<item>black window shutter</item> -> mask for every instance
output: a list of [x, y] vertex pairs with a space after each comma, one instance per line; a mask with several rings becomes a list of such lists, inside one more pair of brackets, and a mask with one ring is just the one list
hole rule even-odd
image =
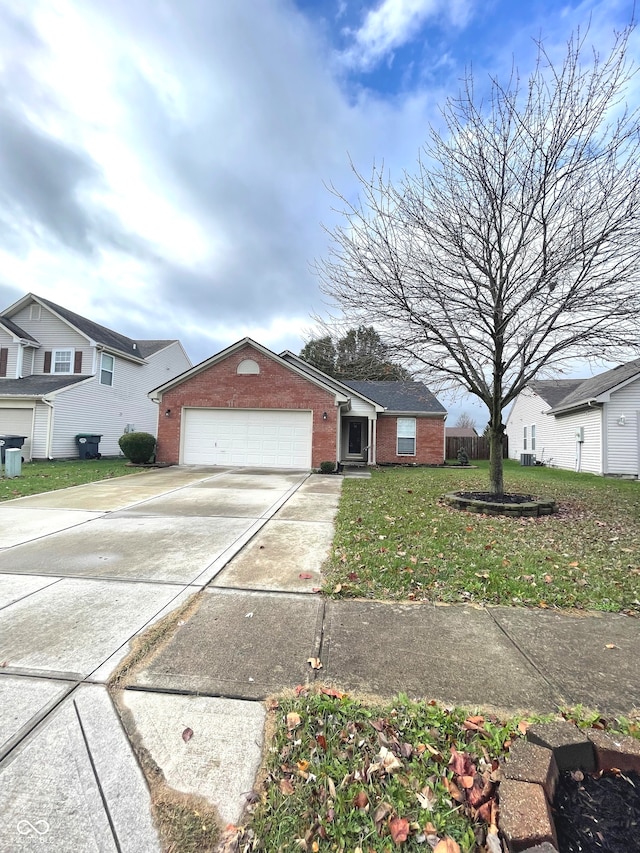
[[76, 351], [74, 357], [74, 374], [78, 374], [82, 372], [82, 351]]
[[51, 373], [51, 363], [52, 355], [51, 351], [45, 351], [44, 356], [44, 373]]
[[7, 373], [8, 352], [8, 348], [4, 347], [0, 349], [0, 377], [6, 377]]

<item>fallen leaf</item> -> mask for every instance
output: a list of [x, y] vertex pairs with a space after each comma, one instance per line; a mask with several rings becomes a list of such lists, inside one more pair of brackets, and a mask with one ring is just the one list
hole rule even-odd
[[474, 784], [474, 776], [464, 775], [460, 777], [460, 782], [463, 788], [468, 789], [472, 788]]
[[317, 735], [315, 739], [317, 744], [325, 751], [326, 751], [327, 747], [326, 739], [324, 735], [320, 734], [318, 735]]
[[577, 567], [579, 566], [579, 562], [577, 561], [572, 561], [574, 562], [570, 562], [569, 565], [571, 567]]
[[299, 573], [299, 578], [302, 579], [312, 579], [313, 575], [311, 573], [305, 572], [301, 572], [303, 573]]
[[546, 584], [549, 584], [553, 582], [553, 576], [549, 574], [546, 574], [543, 579]]
[[333, 592], [335, 594], [339, 594], [342, 590], [342, 584], [338, 584], [334, 587]]
[[341, 699], [348, 695], [336, 689], [322, 686], [320, 689], [320, 693], [334, 698]]
[[620, 647], [613, 643], [608, 643], [610, 644], [606, 644], [605, 647], [607, 649], [616, 649]]
[[301, 723], [301, 718], [299, 714], [295, 712], [291, 712], [287, 714], [286, 721], [287, 730], [292, 731], [298, 727]]
[[438, 842], [438, 843], [434, 849], [433, 853], [461, 853], [461, 850], [457, 842], [453, 838], [447, 837]]
[[531, 724], [527, 721], [525, 720], [521, 720], [518, 724], [517, 728], [522, 734], [526, 734], [527, 731]]
[[365, 809], [369, 803], [369, 799], [367, 794], [365, 791], [361, 790], [356, 796], [353, 801], [354, 806], [359, 809]]
[[188, 727], [183, 730], [182, 734], [182, 738], [185, 743], [186, 743], [192, 738], [194, 733], [192, 729]]
[[437, 798], [435, 792], [428, 786], [426, 786], [416, 795], [421, 808], [431, 811], [435, 804]]
[[395, 817], [389, 821], [389, 828], [392, 840], [396, 846], [399, 846], [407, 840], [409, 833], [409, 823], [405, 818]]
[[393, 808], [388, 802], [382, 802], [375, 810], [373, 818], [378, 835], [382, 835], [382, 829], [387, 817], [393, 812]]
[[317, 670], [321, 669], [323, 666], [319, 658], [315, 657], [311, 657], [307, 659], [307, 663], [311, 666], [312, 669]]
[[294, 790], [293, 786], [291, 782], [288, 778], [285, 778], [280, 781], [279, 786], [281, 793], [288, 796], [293, 794]]

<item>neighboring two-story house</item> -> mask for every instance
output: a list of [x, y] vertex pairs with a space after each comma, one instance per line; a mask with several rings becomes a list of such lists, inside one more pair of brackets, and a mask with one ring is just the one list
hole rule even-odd
[[27, 437], [21, 453], [25, 460], [76, 457], [78, 453], [75, 436], [81, 433], [101, 434], [100, 453], [106, 457], [120, 454], [118, 440], [125, 431], [139, 430], [157, 434], [158, 408], [147, 396], [147, 392], [191, 367], [191, 363], [179, 340], [134, 340], [93, 322], [44, 298], [29, 293], [0, 314], [0, 435], [19, 435]]

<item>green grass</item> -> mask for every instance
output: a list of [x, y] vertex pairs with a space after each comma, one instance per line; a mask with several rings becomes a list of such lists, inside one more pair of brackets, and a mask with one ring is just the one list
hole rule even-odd
[[133, 473], [131, 468], [126, 467], [127, 459], [102, 459], [98, 460], [60, 460], [24, 463], [21, 469], [21, 477], [9, 479], [0, 476], [0, 502], [28, 495], [61, 489], [80, 484], [127, 475]]
[[[504, 756], [514, 739], [523, 735], [529, 723], [545, 718], [501, 720], [489, 715], [472, 715], [460, 708], [447, 709], [427, 702], [412, 702], [402, 695], [388, 705], [371, 705], [341, 694], [327, 696], [317, 690], [310, 694], [281, 700], [270, 711], [275, 732], [268, 755], [265, 781], [244, 839], [252, 844], [249, 849], [267, 853], [327, 850], [374, 853], [393, 850], [392, 820], [404, 820], [409, 834], [401, 849], [408, 851], [431, 850], [434, 837], [455, 839], [463, 853], [478, 853], [490, 829], [495, 790], [497, 760]], [[579, 708], [567, 715], [584, 727], [609, 728], [608, 722]], [[472, 776], [476, 796], [484, 787], [485, 795], [474, 809], [472, 795], [456, 771], [456, 761], [464, 763]], [[638, 737], [637, 724], [613, 721], [612, 728]], [[382, 747], [392, 755], [389, 773], [379, 766]]]
[[552, 516], [530, 519], [519, 519], [463, 513], [441, 502], [443, 494], [453, 491], [488, 490], [488, 463], [479, 463], [479, 470], [433, 469], [383, 469], [373, 472], [371, 479], [346, 479], [336, 523], [333, 553], [324, 569], [326, 594], [381, 599], [438, 600], [448, 602], [470, 602], [547, 607], [596, 609], [640, 614], [640, 483], [545, 468], [524, 468], [510, 461], [505, 464], [505, 490], [556, 499], [560, 511]]

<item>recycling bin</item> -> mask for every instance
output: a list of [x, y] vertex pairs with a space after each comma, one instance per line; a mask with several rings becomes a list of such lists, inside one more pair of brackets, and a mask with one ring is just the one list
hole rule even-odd
[[0, 435], [0, 461], [3, 465], [5, 462], [5, 449], [21, 449], [26, 439], [26, 436], [8, 435]]
[[101, 455], [99, 452], [99, 443], [103, 435], [91, 434], [78, 434], [75, 438], [79, 453], [79, 459], [100, 459]]

